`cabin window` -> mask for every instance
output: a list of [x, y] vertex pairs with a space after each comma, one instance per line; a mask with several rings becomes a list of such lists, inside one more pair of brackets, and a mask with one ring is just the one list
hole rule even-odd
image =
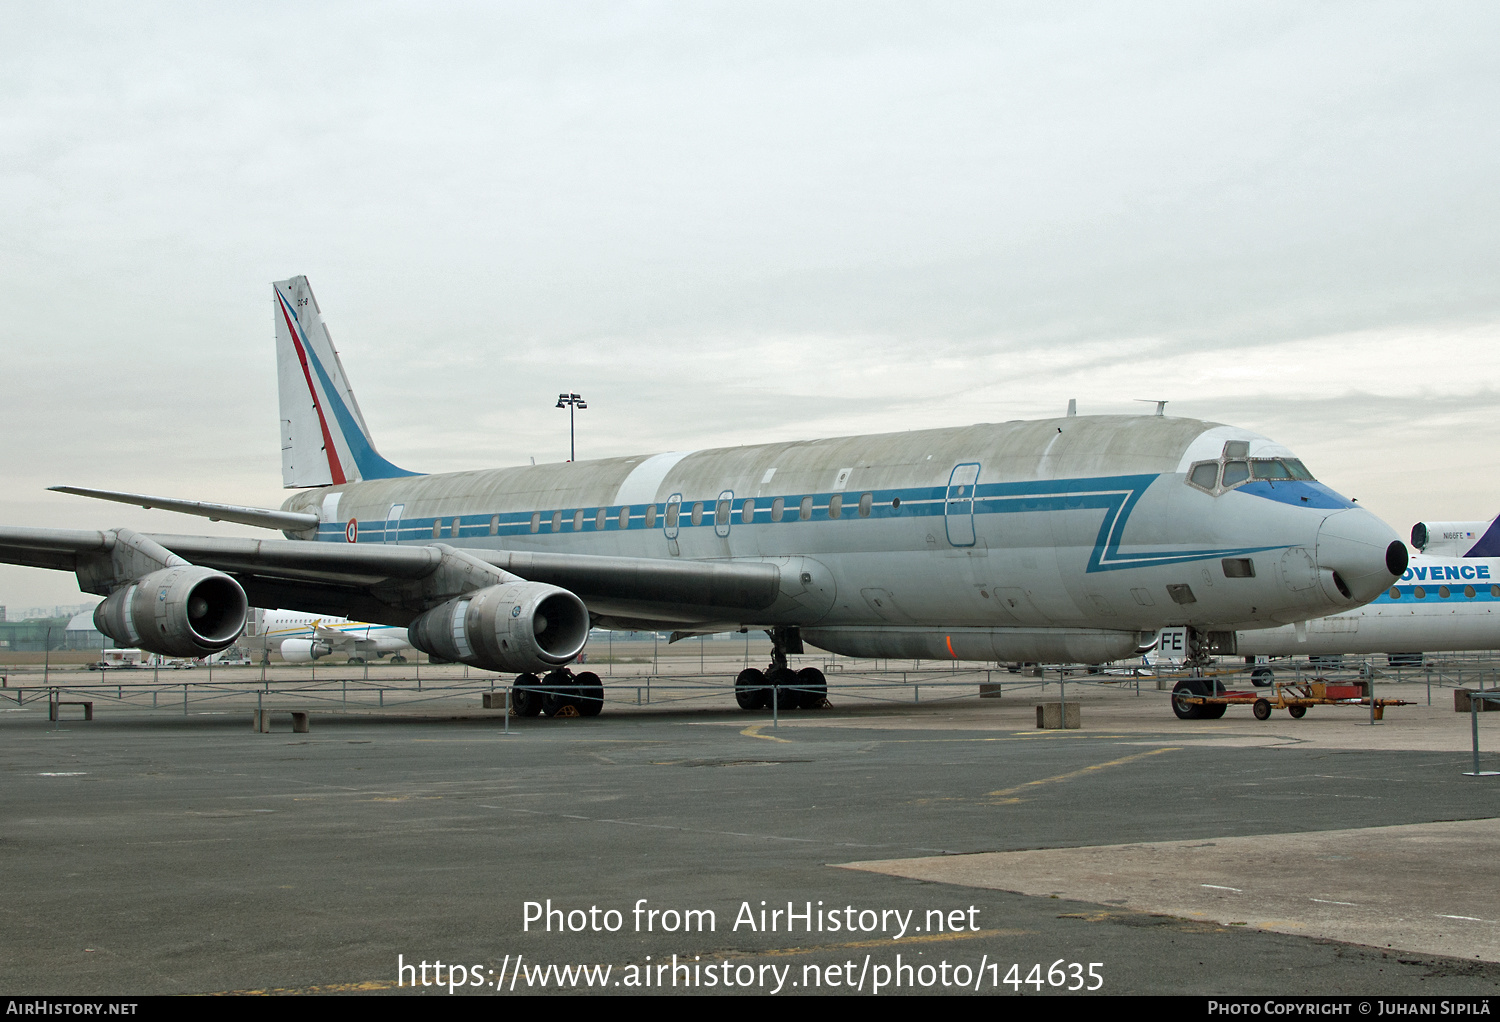
[[702, 502], [696, 502], [692, 505], [691, 514], [691, 523], [694, 527], [702, 524], [704, 506]]
[[1198, 465], [1193, 468], [1188, 480], [1195, 486], [1211, 492], [1217, 484], [1219, 466], [1217, 462], [1206, 462]]
[[584, 510], [580, 509], [575, 511], [573, 518], [573, 532], [579, 532], [583, 530]]
[[1476, 595], [1476, 589], [1472, 586], [1465, 586], [1464, 591], [1465, 598], [1473, 599]]
[[601, 531], [605, 529], [607, 517], [607, 509], [601, 507], [597, 512], [595, 518], [595, 529]]
[[799, 519], [805, 521], [810, 519], [812, 515], [813, 505], [813, 496], [805, 496], [801, 501], [799, 511]]
[[654, 503], [647, 506], [645, 514], [645, 527], [652, 530], [655, 526], [657, 515], [657, 507]]
[[498, 534], [500, 519], [500, 515], [493, 515], [490, 521], [489, 534], [493, 536]]
[[1448, 599], [1451, 594], [1450, 589], [1445, 585], [1439, 587], [1438, 594], [1441, 599]]
[[622, 530], [628, 529], [631, 516], [631, 509], [627, 506], [620, 509], [618, 517], [618, 528]]
[[440, 519], [435, 519], [432, 529], [432, 538], [436, 539], [440, 538], [443, 525], [443, 521]]
[[534, 512], [530, 521], [530, 532], [534, 534], [539, 532], [541, 519], [540, 512]]
[[842, 495], [835, 494], [830, 499], [828, 509], [830, 519], [837, 519], [841, 517], [842, 511]]
[[1250, 578], [1255, 577], [1254, 562], [1248, 558], [1224, 558], [1222, 562], [1223, 572], [1226, 578]]
[[453, 538], [458, 538], [460, 534], [460, 520], [456, 517], [452, 523], [450, 530], [450, 536]]
[[674, 529], [678, 527], [680, 512], [680, 504], [676, 502], [669, 502], [667, 506], [665, 524], [667, 529]]
[[1223, 487], [1227, 489], [1246, 481], [1249, 477], [1249, 464], [1244, 461], [1232, 461], [1225, 464], [1223, 474]]
[[894, 497], [892, 500], [892, 506], [891, 504], [893, 510], [899, 509], [901, 505], [901, 499], [898, 497]]
[[773, 500], [771, 510], [771, 520], [778, 523], [782, 521], [784, 516], [785, 501], [784, 498], [778, 497]]
[[561, 511], [555, 511], [552, 516], [551, 523], [551, 531], [556, 533], [561, 531], [562, 515]]
[[756, 505], [754, 499], [746, 499], [742, 502], [741, 515], [742, 524], [748, 525], [753, 523]]
[[1413, 591], [1413, 594], [1416, 599], [1425, 599], [1426, 595], [1425, 587], [1420, 586], [1416, 586]]
[[1397, 587], [1393, 586], [1389, 591], [1389, 595], [1392, 600], [1399, 600], [1402, 595], [1401, 590]]
[[859, 503], [859, 513], [860, 517], [869, 517], [871, 513], [873, 505], [873, 494], [868, 492], [861, 495]]
[[715, 510], [715, 525], [728, 525], [730, 521], [731, 511], [731, 501], [727, 499], [721, 499], [716, 503]]

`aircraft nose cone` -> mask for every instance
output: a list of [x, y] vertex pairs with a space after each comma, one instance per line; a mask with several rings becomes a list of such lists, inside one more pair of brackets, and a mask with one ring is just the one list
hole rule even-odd
[[1374, 599], [1406, 570], [1408, 557], [1405, 546], [1390, 527], [1374, 515], [1359, 507], [1331, 513], [1320, 525], [1316, 546], [1316, 559], [1324, 589], [1332, 599], [1363, 604]]

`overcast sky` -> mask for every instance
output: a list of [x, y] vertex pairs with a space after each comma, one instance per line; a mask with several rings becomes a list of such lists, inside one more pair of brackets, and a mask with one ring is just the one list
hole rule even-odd
[[[580, 391], [579, 458], [1061, 414], [1072, 397], [1082, 413], [1149, 411], [1134, 398], [1169, 398], [1168, 412], [1248, 426], [1292, 446], [1319, 477], [1406, 531], [1416, 519], [1488, 519], [1500, 511], [1500, 187], [1500, 76], [1493, 56], [1500, 6], [1485, 3], [1327, 4], [672, 3], [360, 4], [0, 5], [0, 344], [5, 355], [0, 523], [242, 533], [247, 530], [45, 492], [58, 482], [275, 507], [281, 502], [270, 281], [307, 273], [383, 455], [427, 472], [567, 458], [567, 416], [553, 407], [559, 390]], [[80, 602], [72, 575], [0, 567], [0, 605]]]

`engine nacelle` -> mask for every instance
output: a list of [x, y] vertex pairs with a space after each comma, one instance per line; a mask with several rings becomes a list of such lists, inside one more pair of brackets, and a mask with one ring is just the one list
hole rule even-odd
[[447, 602], [420, 615], [408, 627], [411, 645], [432, 656], [493, 671], [514, 672], [548, 671], [574, 661], [587, 641], [590, 624], [588, 611], [577, 595], [556, 586], [519, 581], [493, 586]]
[[244, 591], [233, 578], [216, 570], [192, 565], [165, 568], [129, 583], [101, 602], [93, 613], [94, 627], [122, 647], [136, 647], [165, 656], [196, 658], [213, 654], [231, 645], [244, 629], [249, 606]]
[[331, 654], [333, 650], [330, 644], [315, 639], [297, 638], [289, 638], [280, 643], [280, 653], [284, 661], [291, 663], [308, 663]]
[[1430, 556], [1443, 556], [1462, 557], [1477, 544], [1491, 526], [1491, 521], [1479, 522], [1418, 522], [1413, 526], [1411, 534], [1411, 546]]

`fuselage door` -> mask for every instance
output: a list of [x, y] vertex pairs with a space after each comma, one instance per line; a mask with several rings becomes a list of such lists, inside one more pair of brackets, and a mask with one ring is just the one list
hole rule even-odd
[[725, 490], [720, 493], [715, 505], [714, 516], [714, 526], [716, 537], [727, 538], [730, 533], [733, 501], [734, 495], [733, 490]]
[[945, 515], [947, 536], [951, 545], [957, 547], [975, 546], [976, 538], [974, 523], [974, 493], [981, 466], [977, 463], [962, 463], [953, 468], [947, 489], [945, 503]]
[[682, 493], [674, 493], [667, 499], [664, 520], [664, 535], [669, 540], [676, 540], [679, 530], [679, 520], [681, 511], [682, 499]]
[[400, 521], [404, 512], [404, 504], [393, 504], [389, 509], [386, 520], [384, 536], [384, 543], [396, 543], [399, 538]]

